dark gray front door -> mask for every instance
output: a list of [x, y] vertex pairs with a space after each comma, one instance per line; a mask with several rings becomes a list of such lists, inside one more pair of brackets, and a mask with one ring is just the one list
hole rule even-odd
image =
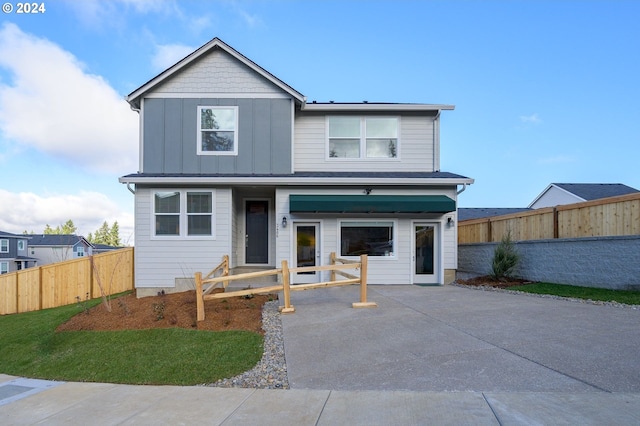
[[269, 231], [268, 226], [269, 222], [268, 205], [268, 201], [264, 200], [247, 200], [245, 207], [246, 216], [245, 219], [246, 226], [245, 243], [245, 248], [246, 252], [245, 263], [250, 264], [268, 264]]

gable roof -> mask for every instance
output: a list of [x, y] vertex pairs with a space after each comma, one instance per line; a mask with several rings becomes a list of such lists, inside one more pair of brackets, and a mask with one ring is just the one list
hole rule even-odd
[[234, 49], [217, 37], [216, 37], [150, 80], [129, 94], [125, 98], [133, 108], [140, 108], [140, 98], [146, 93], [163, 82], [169, 79], [209, 52], [218, 49], [222, 50], [230, 55], [275, 85], [294, 98], [298, 103], [303, 104], [306, 102], [305, 96], [287, 84]]
[[31, 239], [29, 242], [29, 246], [73, 246], [79, 242], [83, 242], [87, 246], [91, 246], [93, 245], [84, 238], [84, 237], [73, 234], [35, 234], [31, 235]]
[[553, 187], [572, 195], [578, 198], [582, 201], [588, 201], [640, 192], [640, 191], [636, 189], [623, 184], [617, 183], [612, 184], [604, 183], [552, 183], [529, 204], [530, 208]]
[[597, 183], [554, 183], [553, 185], [577, 196], [587, 201], [604, 198], [629, 194], [631, 193], [640, 192], [638, 190], [623, 184], [617, 183], [613, 184]]

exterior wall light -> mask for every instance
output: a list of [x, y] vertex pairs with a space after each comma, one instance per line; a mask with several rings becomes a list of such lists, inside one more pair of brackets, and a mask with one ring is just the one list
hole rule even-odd
[[453, 227], [454, 225], [454, 221], [452, 217], [448, 217], [447, 222], [447, 223], [449, 227]]
[[287, 217], [285, 216], [283, 216], [282, 221], [282, 227], [285, 228], [287, 227]]

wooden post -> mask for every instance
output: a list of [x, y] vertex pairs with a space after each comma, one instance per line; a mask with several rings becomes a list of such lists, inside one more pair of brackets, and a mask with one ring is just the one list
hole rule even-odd
[[[335, 265], [336, 263], [336, 254], [335, 252], [331, 252], [330, 255], [330, 263], [331, 265]], [[330, 273], [330, 281], [336, 281], [336, 275], [335, 270], [332, 269]]]
[[[223, 276], [229, 276], [229, 257], [228, 255], [224, 255], [223, 258], [224, 265], [223, 270]], [[223, 283], [223, 287], [226, 289], [229, 284], [229, 281], [224, 281]]]
[[555, 239], [559, 238], [559, 226], [558, 219], [559, 215], [557, 207], [553, 207], [553, 238]]
[[202, 273], [200, 272], [196, 272], [195, 277], [196, 292], [197, 314], [197, 321], [203, 321], [205, 318], [205, 313], [203, 296]]
[[377, 307], [377, 304], [374, 302], [367, 302], [367, 281], [368, 259], [368, 255], [364, 254], [360, 256], [360, 302], [353, 303], [352, 306], [354, 308], [373, 307]]
[[287, 260], [282, 260], [281, 264], [282, 268], [283, 294], [284, 292], [284, 306], [280, 307], [280, 313], [291, 313], [295, 312], [295, 308], [291, 305], [290, 300], [290, 274]]

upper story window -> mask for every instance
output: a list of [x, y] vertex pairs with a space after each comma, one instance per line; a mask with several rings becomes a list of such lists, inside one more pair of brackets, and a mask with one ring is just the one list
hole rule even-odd
[[198, 110], [197, 155], [237, 155], [238, 151], [238, 106], [198, 106]]
[[160, 191], [154, 193], [154, 226], [153, 235], [157, 237], [181, 237], [213, 237], [213, 193], [209, 191]]
[[9, 240], [7, 239], [4, 239], [0, 240], [0, 252], [4, 253], [8, 253], [9, 251]]
[[26, 240], [18, 240], [17, 245], [18, 252], [19, 251], [24, 251], [26, 248]]
[[378, 159], [398, 158], [398, 137], [399, 119], [395, 117], [363, 117], [341, 116], [333, 116], [328, 118], [328, 150], [330, 158]]
[[76, 252], [77, 257], [84, 257], [85, 254], [85, 250], [83, 246], [78, 246]]

